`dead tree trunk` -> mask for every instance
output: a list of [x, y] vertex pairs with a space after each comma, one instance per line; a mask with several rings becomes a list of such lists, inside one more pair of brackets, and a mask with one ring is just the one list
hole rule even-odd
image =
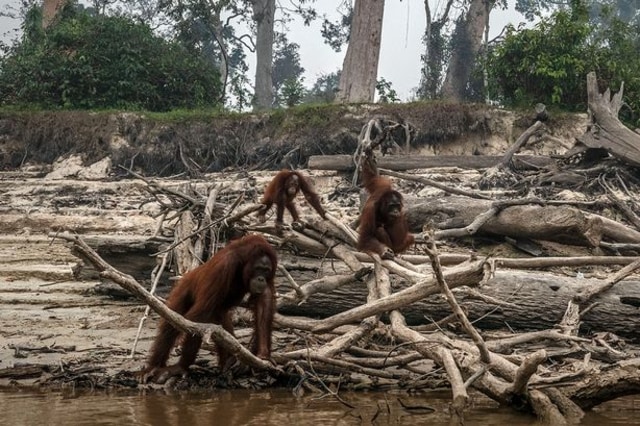
[[592, 116], [592, 124], [584, 135], [577, 140], [589, 148], [606, 150], [615, 157], [634, 166], [640, 166], [640, 135], [634, 132], [622, 124], [617, 118], [622, 102], [624, 84], [621, 85], [619, 92], [611, 96], [609, 88], [602, 95], [599, 91], [595, 72], [587, 74], [587, 86], [589, 110]]
[[[640, 232], [612, 220], [568, 206], [526, 204], [507, 207], [499, 211], [477, 230], [477, 234], [484, 234], [508, 236], [515, 238], [523, 238], [554, 241], [597, 248], [603, 238], [611, 242], [640, 243]], [[420, 232], [425, 225], [439, 231], [441, 237], [454, 236], [452, 232], [446, 232], [442, 230], [460, 230], [472, 224], [477, 217], [489, 211], [493, 205], [492, 201], [453, 196], [428, 199], [418, 204], [410, 205], [407, 211], [409, 226], [413, 232]]]
[[[594, 285], [598, 280], [570, 277], [546, 273], [509, 270], [500, 270], [480, 290], [485, 300], [477, 297], [475, 292], [464, 289], [454, 290], [459, 301], [465, 308], [468, 316], [481, 330], [503, 329], [507, 325], [516, 332], [550, 329], [562, 319], [568, 303], [575, 294]], [[640, 339], [637, 332], [640, 322], [637, 312], [640, 301], [640, 281], [626, 281], [621, 285], [613, 288], [598, 299], [598, 304], [584, 316], [581, 332], [591, 333], [601, 331], [610, 331], [631, 340]], [[358, 281], [338, 287], [330, 293], [314, 294], [304, 304], [280, 307], [279, 311], [284, 314], [297, 315], [315, 318], [331, 316], [364, 304], [367, 296], [366, 288]], [[400, 309], [409, 325], [422, 325], [441, 320], [451, 314], [451, 310], [439, 293]], [[502, 306], [489, 302], [490, 298], [505, 302]], [[396, 293], [405, 286], [397, 282], [394, 286]], [[278, 292], [287, 292], [282, 285]]]
[[[416, 155], [400, 155], [396, 156], [382, 156], [378, 158], [378, 167], [397, 171], [441, 167], [458, 167], [466, 169], [482, 169], [495, 166], [503, 160], [504, 156], [498, 155], [440, 155], [436, 156]], [[355, 169], [352, 155], [317, 155], [309, 157], [309, 168], [313, 170], [325, 170], [348, 171]], [[540, 168], [553, 164], [556, 160], [547, 156], [525, 155], [515, 155], [512, 160], [518, 164], [518, 168], [525, 169], [533, 167]]]

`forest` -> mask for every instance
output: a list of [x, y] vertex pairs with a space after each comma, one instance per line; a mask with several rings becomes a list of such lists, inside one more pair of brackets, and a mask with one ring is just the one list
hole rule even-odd
[[[53, 0], [33, 1], [8, 1], [0, 15], [21, 22], [19, 33], [4, 37], [0, 67], [0, 106], [53, 109], [108, 109], [154, 111], [201, 108], [241, 111], [291, 107], [302, 104], [370, 102], [396, 102], [400, 100], [392, 84], [378, 73], [384, 9], [401, 8], [401, 1], [342, 1], [317, 3], [310, 0], [295, 1], [284, 7], [273, 0], [255, 1], [135, 1], [99, 0], [91, 1]], [[624, 81], [627, 106], [620, 111], [622, 121], [638, 126], [639, 11], [633, 0], [548, 2], [542, 1], [495, 2], [468, 0], [461, 6], [451, 0], [443, 4], [412, 4], [414, 13], [425, 14], [419, 78], [408, 100], [470, 101], [510, 107], [530, 107], [538, 103], [570, 112], [586, 110], [584, 79], [587, 73], [596, 70], [601, 86], [617, 90]], [[322, 23], [320, 34], [305, 33], [305, 37], [344, 53], [343, 66], [305, 83], [298, 42], [287, 37], [293, 21]], [[489, 40], [489, 24], [492, 11], [510, 9], [524, 17], [521, 25], [504, 27], [497, 36]], [[386, 31], [395, 31], [398, 23], [390, 22]], [[332, 4], [336, 7], [333, 14], [322, 13]]]

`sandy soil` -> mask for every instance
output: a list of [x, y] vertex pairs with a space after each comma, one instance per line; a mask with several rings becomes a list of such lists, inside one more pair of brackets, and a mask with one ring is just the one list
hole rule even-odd
[[[106, 366], [111, 370], [124, 368], [138, 362], [139, 358], [132, 361], [129, 356], [144, 307], [133, 301], [120, 301], [94, 292], [100, 281], [95, 280], [76, 281], [73, 271], [82, 263], [62, 241], [50, 238], [47, 233], [65, 230], [82, 234], [150, 235], [156, 222], [149, 214], [138, 210], [137, 206], [144, 197], [141, 183], [134, 181], [104, 182], [47, 180], [23, 174], [19, 175], [8, 173], [0, 177], [2, 235], [0, 241], [0, 386], [13, 383], [7, 370], [27, 364], [61, 365], [72, 369], [87, 362]], [[144, 352], [153, 331], [148, 325], [142, 331], [139, 349]], [[25, 378], [17, 382], [25, 384], [46, 380], [46, 372], [42, 376]]]

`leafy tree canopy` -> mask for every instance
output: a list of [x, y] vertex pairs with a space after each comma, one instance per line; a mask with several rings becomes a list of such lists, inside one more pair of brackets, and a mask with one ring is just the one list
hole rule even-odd
[[[627, 23], [640, 19], [640, 3], [636, 0], [589, 0], [585, 3], [592, 18], [597, 18], [603, 10], [608, 9], [614, 12], [615, 17]], [[516, 11], [522, 13], [528, 20], [532, 21], [539, 17], [542, 13], [558, 9], [562, 10], [571, 5], [571, 0], [562, 1], [548, 0], [516, 0], [515, 7]]]
[[349, 42], [350, 33], [353, 16], [353, 8], [352, 4], [346, 2], [341, 4], [339, 11], [340, 11], [340, 18], [336, 21], [329, 20], [326, 16], [323, 18], [321, 34], [326, 44], [330, 46], [333, 50], [337, 52], [341, 51], [342, 47]]
[[340, 75], [340, 71], [336, 71], [336, 72], [320, 75], [313, 84], [311, 89], [306, 94], [304, 98], [304, 103], [312, 104], [325, 103], [333, 103], [335, 100], [339, 85]]
[[36, 105], [47, 108], [91, 109], [98, 108], [138, 109], [161, 111], [179, 108], [212, 107], [218, 105], [222, 90], [218, 70], [208, 61], [187, 51], [178, 44], [155, 36], [148, 26], [120, 16], [94, 15], [72, 1], [60, 15], [58, 22], [45, 31], [41, 29], [40, 8], [34, 7], [29, 12], [30, 19], [24, 20], [23, 39], [10, 48], [0, 60], [0, 104]]
[[539, 102], [571, 110], [586, 111], [586, 74], [595, 70], [603, 88], [618, 90], [623, 80], [625, 99], [629, 108], [621, 112], [621, 118], [637, 122], [640, 111], [640, 78], [637, 71], [640, 67], [640, 28], [637, 24], [624, 22], [612, 13], [599, 15], [597, 20], [591, 19], [588, 10], [581, 1], [575, 1], [570, 10], [557, 11], [531, 29], [516, 29], [511, 27], [503, 41], [494, 46], [489, 53], [487, 69], [491, 97], [507, 105], [532, 105]]
[[302, 83], [304, 70], [300, 63], [299, 44], [288, 41], [285, 33], [278, 33], [276, 37], [273, 65], [272, 83], [274, 90], [274, 106], [280, 106], [284, 105], [291, 106], [298, 104], [303, 97], [304, 87]]

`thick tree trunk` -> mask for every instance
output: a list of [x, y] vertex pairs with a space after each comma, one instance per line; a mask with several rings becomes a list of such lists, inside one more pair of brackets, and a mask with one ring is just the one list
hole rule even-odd
[[[440, 167], [456, 167], [468, 169], [482, 169], [495, 166], [501, 162], [504, 156], [482, 155], [440, 155], [436, 156], [414, 155], [384, 156], [377, 158], [378, 168], [400, 171]], [[315, 170], [325, 170], [348, 171], [355, 169], [352, 155], [316, 155], [309, 157], [308, 168]], [[513, 159], [520, 169], [526, 169], [528, 165], [539, 168], [548, 166], [555, 163], [554, 159], [546, 156], [524, 155], [515, 155]]]
[[[478, 233], [509, 236], [515, 238], [523, 238], [555, 241], [592, 247], [598, 246], [601, 239], [619, 243], [640, 243], [640, 232], [614, 221], [598, 215], [585, 213], [575, 208], [566, 206], [542, 206], [529, 204], [512, 206], [504, 209], [487, 221], [478, 229]], [[407, 216], [410, 228], [414, 232], [420, 232], [425, 224], [435, 230], [449, 230], [467, 227], [480, 215], [490, 210], [493, 202], [487, 200], [473, 199], [466, 197], [449, 196], [429, 199], [423, 202], [408, 205]]]
[[256, 48], [256, 63], [255, 92], [254, 109], [258, 110], [271, 109], [273, 98], [272, 74], [274, 31], [275, 0], [254, 0], [253, 5], [253, 18], [257, 25]]
[[[506, 325], [517, 332], [548, 329], [560, 322], [572, 297], [578, 292], [595, 285], [597, 280], [534, 272], [510, 270], [499, 270], [480, 290], [482, 295], [508, 303], [500, 307], [479, 299], [461, 289], [456, 291], [458, 300], [468, 311], [468, 316], [481, 329], [503, 329]], [[598, 304], [584, 316], [581, 332], [613, 332], [631, 340], [640, 340], [637, 330], [640, 325], [640, 316], [637, 309], [640, 304], [640, 281], [624, 281], [624, 283], [614, 287], [597, 300]], [[282, 307], [278, 310], [284, 314], [298, 315], [316, 318], [328, 317], [366, 303], [367, 290], [363, 283], [358, 282], [342, 286], [330, 293], [314, 294], [304, 304]], [[410, 325], [429, 324], [451, 315], [451, 308], [439, 293], [400, 309]], [[402, 281], [393, 285], [396, 292], [406, 287]], [[281, 284], [278, 292], [286, 292], [285, 284]]]
[[67, 2], [67, 0], [44, 0], [42, 12], [42, 26], [45, 30], [53, 23], [57, 15], [63, 8]]
[[224, 27], [223, 23], [221, 19], [219, 10], [215, 10], [213, 18], [214, 25], [212, 31], [217, 43], [220, 50], [220, 62], [218, 67], [220, 74], [220, 80], [222, 84], [225, 91], [227, 87], [228, 71], [229, 65], [228, 67], [227, 44], [223, 35]]
[[427, 71], [428, 64], [430, 63], [431, 53], [432, 55], [430, 41], [431, 41], [432, 21], [432, 16], [428, 0], [424, 0], [425, 20], [425, 34], [424, 32], [425, 48], [422, 69], [421, 81], [420, 85], [422, 86], [426, 85], [428, 80]]
[[454, 33], [455, 41], [455, 45], [445, 80], [443, 84], [442, 93], [443, 98], [455, 101], [459, 101], [464, 100], [466, 90], [471, 72], [475, 63], [476, 57], [480, 49], [487, 20], [493, 2], [490, 0], [472, 0], [465, 19], [459, 21]]
[[378, 65], [381, 40], [384, 5], [384, 0], [356, 0], [355, 2], [349, 43], [344, 60], [339, 86], [339, 91], [335, 101], [341, 103], [367, 103], [373, 102], [377, 77]]

